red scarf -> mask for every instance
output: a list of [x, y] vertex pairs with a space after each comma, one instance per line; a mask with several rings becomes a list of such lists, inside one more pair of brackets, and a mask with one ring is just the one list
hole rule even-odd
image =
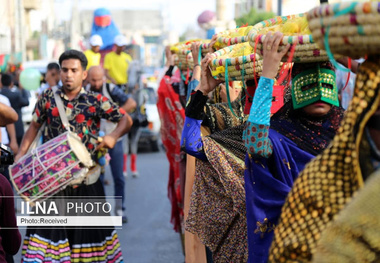
[[173, 223], [175, 231], [179, 231], [180, 229], [181, 217], [183, 217], [183, 210], [181, 206], [182, 201], [180, 185], [180, 142], [185, 116], [185, 109], [181, 106], [179, 95], [174, 92], [169, 76], [164, 76], [161, 81], [158, 91], [158, 100], [157, 105], [161, 123], [161, 138], [166, 150], [166, 154], [170, 165], [169, 172], [168, 192], [168, 196], [171, 202], [172, 206], [171, 222]]

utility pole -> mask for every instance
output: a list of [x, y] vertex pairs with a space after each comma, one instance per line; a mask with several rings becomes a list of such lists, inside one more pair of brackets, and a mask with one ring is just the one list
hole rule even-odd
[[13, 17], [14, 21], [13, 26], [14, 24], [14, 40], [13, 38], [14, 43], [13, 45], [12, 52], [15, 53], [21, 52], [22, 55], [21, 60], [23, 61], [19, 61], [17, 62], [21, 62], [25, 61], [26, 57], [25, 35], [24, 28], [23, 15], [24, 9], [23, 0], [15, 0], [13, 1], [14, 7], [14, 15]]
[[217, 20], [220, 21], [226, 21], [226, 4], [225, 0], [217, 0], [216, 3], [216, 10]]
[[19, 44], [20, 32], [20, 27], [19, 22], [20, 24], [19, 13], [19, 0], [13, 0], [14, 9], [12, 10], [14, 11], [13, 16], [14, 24], [13, 22], [14, 28], [14, 40], [13, 38], [14, 43], [13, 47], [12, 52], [15, 53], [19, 50], [20, 46]]
[[282, 12], [282, 0], [278, 0], [278, 6], [277, 15], [280, 16], [281, 16]]
[[79, 28], [79, 23], [78, 4], [78, 0], [74, 0], [73, 3], [72, 11], [72, 15], [70, 23], [70, 49], [77, 49], [78, 44], [79, 40], [78, 34]]
[[19, 20], [17, 23], [19, 27], [19, 39], [20, 43], [19, 50], [21, 52], [22, 56], [21, 58], [23, 63], [26, 59], [26, 45], [24, 25], [25, 24], [24, 13], [24, 7], [23, 0], [18, 0], [18, 5], [15, 7], [18, 9], [19, 15]]

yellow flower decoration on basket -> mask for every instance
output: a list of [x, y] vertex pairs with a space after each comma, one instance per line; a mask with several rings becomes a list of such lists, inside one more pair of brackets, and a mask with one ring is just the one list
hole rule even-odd
[[[256, 24], [248, 34], [248, 40], [251, 46], [257, 48], [257, 53], [263, 54], [263, 43], [265, 36], [268, 32], [282, 32], [284, 36], [280, 44], [279, 50], [281, 50], [288, 44], [296, 44], [295, 50], [292, 61], [297, 63], [306, 62], [312, 62], [325, 61], [329, 60], [326, 52], [320, 49], [316, 43], [314, 43], [313, 38], [308, 27], [308, 23], [304, 14], [284, 16], [278, 16], [271, 19], [265, 20]], [[283, 57], [282, 61], [285, 62], [290, 54], [290, 49], [288, 54]]]

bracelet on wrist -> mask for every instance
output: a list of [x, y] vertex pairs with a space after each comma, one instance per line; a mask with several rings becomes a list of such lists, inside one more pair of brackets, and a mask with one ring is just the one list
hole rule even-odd
[[200, 68], [200, 64], [196, 64], [193, 66], [193, 70], [196, 66], [199, 66]]

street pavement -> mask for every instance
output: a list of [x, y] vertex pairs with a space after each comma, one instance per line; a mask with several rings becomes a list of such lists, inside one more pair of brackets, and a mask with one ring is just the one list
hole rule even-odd
[[[168, 171], [169, 167], [164, 151], [154, 153], [138, 153], [137, 165], [140, 175], [138, 178], [132, 178], [130, 171], [126, 184], [126, 202], [128, 223], [123, 225], [122, 229], [118, 229], [118, 233], [123, 252], [124, 262], [129, 263], [180, 263], [184, 262], [184, 258], [179, 234], [174, 231], [170, 222], [171, 206], [167, 196]], [[113, 180], [108, 168], [105, 177], [112, 183], [106, 186], [105, 190], [107, 195], [113, 195]], [[21, 258], [21, 248], [19, 252], [14, 258], [15, 262], [20, 262]], [[25, 229], [19, 230], [24, 238], [25, 233]]]

